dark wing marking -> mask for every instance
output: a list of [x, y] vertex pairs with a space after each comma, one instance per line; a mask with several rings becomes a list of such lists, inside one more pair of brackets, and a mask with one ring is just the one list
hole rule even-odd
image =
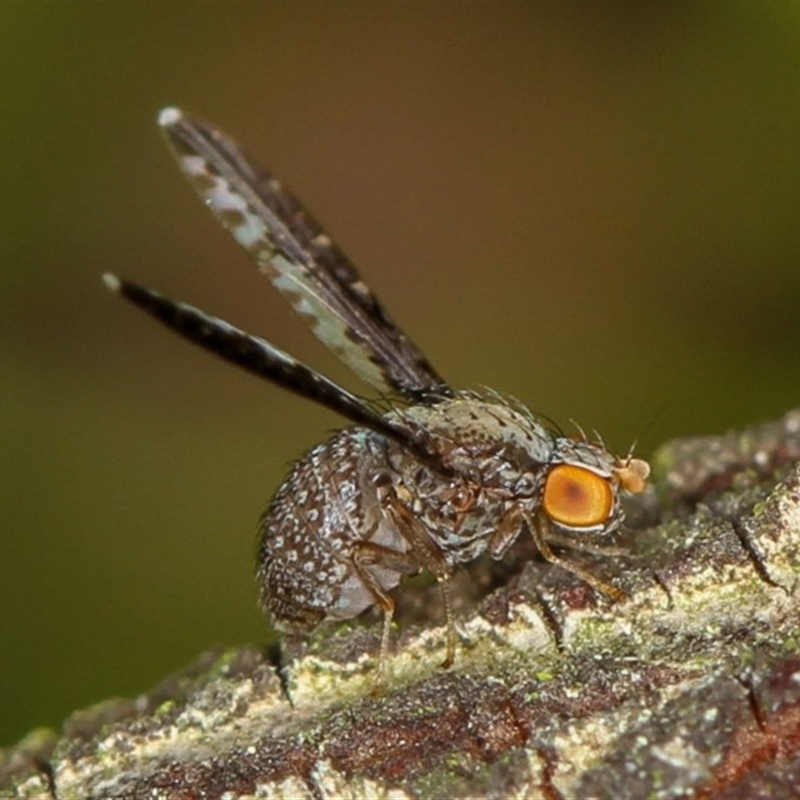
[[316, 336], [361, 378], [382, 393], [396, 391], [413, 400], [450, 393], [446, 384], [404, 332], [394, 323], [348, 259], [290, 193], [286, 192], [278, 181], [250, 157], [232, 139], [214, 127], [171, 107], [161, 112], [159, 122], [183, 172], [215, 216], [253, 258], [260, 269], [309, 325]]
[[416, 430], [401, 418], [381, 415], [362, 399], [352, 394], [329, 379], [297, 361], [265, 340], [235, 327], [190, 305], [172, 300], [150, 289], [108, 273], [102, 276], [106, 286], [148, 313], [181, 336], [258, 376], [266, 379], [301, 396], [315, 401], [355, 422], [396, 440], [425, 460], [437, 464], [439, 460], [435, 449], [426, 445], [430, 440], [422, 430]]

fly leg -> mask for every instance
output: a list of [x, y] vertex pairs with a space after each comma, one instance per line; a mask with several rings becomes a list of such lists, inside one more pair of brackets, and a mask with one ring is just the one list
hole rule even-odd
[[489, 538], [487, 548], [488, 552], [493, 559], [498, 560], [502, 558], [511, 545], [515, 542], [524, 526], [524, 519], [519, 508], [513, 506], [502, 518]]
[[535, 544], [543, 557], [550, 563], [558, 566], [572, 573], [599, 591], [615, 600], [624, 600], [627, 596], [623, 591], [601, 580], [582, 568], [559, 556], [552, 550], [545, 537], [549, 524], [548, 520], [541, 515], [526, 515], [526, 520]]
[[452, 574], [452, 569], [445, 559], [441, 551], [431, 539], [425, 528], [416, 516], [408, 509], [396, 492], [387, 496], [384, 502], [395, 524], [397, 531], [409, 542], [419, 565], [433, 574], [438, 583], [442, 597], [446, 630], [446, 657], [441, 667], [446, 670], [454, 663], [457, 641], [449, 589], [449, 585]]
[[414, 553], [405, 553], [370, 542], [359, 541], [354, 544], [351, 558], [353, 566], [359, 578], [383, 610], [383, 623], [378, 668], [378, 681], [382, 682], [385, 676], [385, 667], [390, 637], [390, 632], [395, 606], [394, 601], [381, 585], [370, 567], [377, 567], [409, 575], [418, 572], [420, 565]]
[[550, 530], [547, 534], [548, 541], [562, 547], [575, 551], [579, 551], [607, 557], [612, 556], [625, 556], [630, 554], [630, 548], [608, 544], [588, 542], [583, 542], [566, 533], [561, 533]]

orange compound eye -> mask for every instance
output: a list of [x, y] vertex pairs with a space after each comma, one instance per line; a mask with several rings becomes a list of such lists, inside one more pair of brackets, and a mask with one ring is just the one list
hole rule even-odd
[[587, 469], [570, 465], [559, 465], [552, 469], [547, 477], [544, 491], [543, 504], [544, 511], [554, 522], [575, 528], [599, 526], [606, 522], [610, 516], [613, 504], [613, 495], [610, 481]]

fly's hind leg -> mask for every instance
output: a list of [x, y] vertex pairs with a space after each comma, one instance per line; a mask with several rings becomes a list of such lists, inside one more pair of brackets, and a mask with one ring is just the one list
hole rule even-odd
[[352, 564], [359, 578], [383, 610], [383, 623], [378, 668], [378, 682], [385, 678], [385, 667], [390, 637], [391, 623], [393, 618], [395, 603], [376, 578], [370, 567], [378, 567], [406, 574], [413, 574], [418, 571], [420, 565], [413, 553], [405, 553], [385, 547], [375, 543], [362, 541], [355, 543], [352, 553]]

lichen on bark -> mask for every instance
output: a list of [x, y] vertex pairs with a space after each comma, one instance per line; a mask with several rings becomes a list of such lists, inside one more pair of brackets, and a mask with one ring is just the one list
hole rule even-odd
[[374, 670], [378, 628], [354, 625], [320, 632], [303, 652], [279, 666], [273, 651], [250, 647], [206, 653], [190, 668], [133, 701], [112, 701], [71, 716], [61, 733], [36, 732], [0, 755], [0, 792], [17, 797], [393, 797], [686, 797], [796, 796], [800, 778], [800, 465], [800, 410], [778, 421], [721, 437], [704, 437], [667, 443], [656, 455], [654, 488], [631, 504], [628, 527], [614, 555], [579, 552], [580, 559], [627, 590], [629, 600], [613, 604], [520, 546], [516, 561], [506, 566], [482, 562], [460, 573], [459, 659], [449, 672], [437, 668], [445, 653], [442, 624], [428, 618], [436, 596], [425, 586], [402, 589], [399, 599], [407, 613], [389, 664], [388, 683], [376, 692]]

